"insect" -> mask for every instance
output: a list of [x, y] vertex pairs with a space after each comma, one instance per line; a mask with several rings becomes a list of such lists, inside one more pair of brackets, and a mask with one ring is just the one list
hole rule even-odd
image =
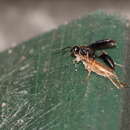
[[[71, 49], [71, 52], [74, 51], [80, 53], [80, 54], [85, 56], [86, 55], [88, 54], [88, 56], [95, 59], [95, 58], [99, 58], [99, 59], [103, 60], [104, 63], [110, 67], [110, 68], [115, 69], [115, 64], [113, 60], [110, 56], [103, 52], [102, 53], [102, 54], [98, 56], [95, 52], [98, 51], [100, 51], [104, 49], [107, 49], [116, 47], [116, 41], [110, 39], [106, 39], [104, 40], [100, 40], [90, 44], [91, 45], [85, 46], [76, 46], [63, 48], [62, 50]], [[75, 56], [73, 55], [75, 54], [71, 53], [71, 56]]]
[[[101, 40], [91, 44], [87, 46], [75, 46], [71, 47], [70, 53], [71, 51], [71, 56], [75, 57], [74, 62], [82, 62], [86, 70], [88, 70], [88, 77], [90, 76], [91, 72], [94, 72], [99, 75], [107, 78], [118, 88], [122, 88], [126, 86], [126, 84], [121, 82], [120, 81], [118, 77], [115, 72], [115, 64], [113, 60], [109, 55], [104, 52], [100, 55], [99, 56], [95, 54], [96, 51], [105, 49], [112, 48], [116, 46], [115, 42], [116, 41], [107, 39], [105, 40]], [[102, 63], [96, 60], [96, 58], [98, 58], [102, 60], [105, 64]]]

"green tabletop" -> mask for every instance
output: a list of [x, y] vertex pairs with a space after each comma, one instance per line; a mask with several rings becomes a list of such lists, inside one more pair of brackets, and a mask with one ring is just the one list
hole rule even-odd
[[[70, 55], [69, 51], [64, 54], [60, 53], [61, 48], [77, 45], [87, 45], [98, 40], [110, 38], [117, 41], [117, 47], [112, 49], [107, 50], [110, 56], [119, 64], [124, 64], [125, 54], [124, 48], [126, 43], [126, 22], [124, 19], [114, 15], [109, 15], [99, 11], [77, 20], [65, 25], [62, 25], [58, 28], [23, 43], [14, 48], [8, 49], [0, 54], [0, 105], [0, 130], [119, 130], [122, 125], [122, 116], [124, 100], [123, 95], [123, 89], [118, 89], [107, 79], [92, 73], [88, 81], [86, 77], [88, 73], [84, 68], [83, 64], [81, 62], [75, 66], [72, 61], [74, 59]], [[116, 67], [116, 72], [120, 79], [124, 82], [124, 73], [120, 67]]]

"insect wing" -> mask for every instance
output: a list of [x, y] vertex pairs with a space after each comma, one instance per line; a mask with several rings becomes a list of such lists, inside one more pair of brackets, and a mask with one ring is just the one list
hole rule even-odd
[[104, 39], [106, 40], [100, 40], [93, 43], [87, 46], [90, 48], [96, 50], [108, 49], [111, 48], [116, 47], [116, 41], [114, 40], [108, 39]]

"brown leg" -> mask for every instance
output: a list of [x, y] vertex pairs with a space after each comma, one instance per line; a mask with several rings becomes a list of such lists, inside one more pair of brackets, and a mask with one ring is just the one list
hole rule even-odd
[[92, 71], [88, 70], [88, 74], [86, 79], [89, 80], [89, 79], [91, 72]]
[[116, 66], [118, 66], [122, 68], [124, 68], [124, 65], [120, 64], [118, 64], [115, 62], [114, 62]]

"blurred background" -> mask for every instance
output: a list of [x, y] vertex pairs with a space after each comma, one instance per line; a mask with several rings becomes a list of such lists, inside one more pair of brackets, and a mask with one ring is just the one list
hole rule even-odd
[[115, 13], [120, 15], [128, 19], [130, 19], [130, 1], [112, 0], [98, 0], [94, 1], [84, 0], [43, 0], [45, 1], [37, 0], [5, 0], [0, 2], [0, 51], [2, 51], [8, 48], [13, 47], [22, 42], [29, 39], [42, 33], [58, 27], [58, 25], [67, 23], [74, 19], [75, 19], [87, 14], [87, 13], [92, 12], [96, 10], [103, 10], [109, 13]]

